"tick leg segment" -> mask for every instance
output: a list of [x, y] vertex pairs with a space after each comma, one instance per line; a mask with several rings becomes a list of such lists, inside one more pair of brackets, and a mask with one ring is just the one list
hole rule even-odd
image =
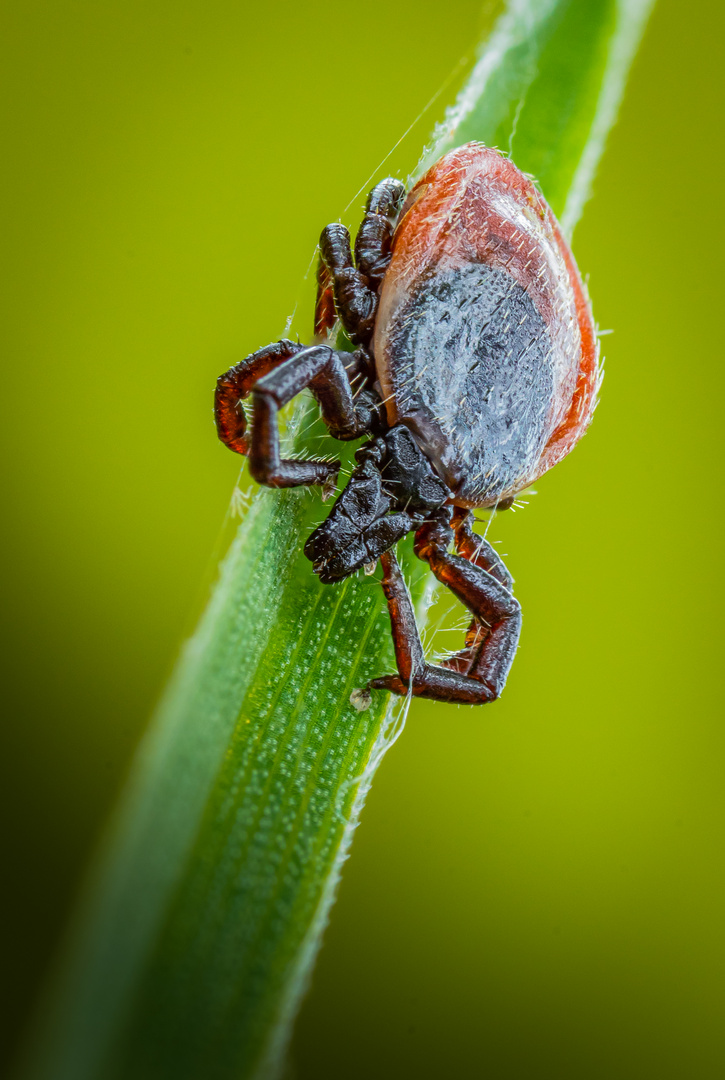
[[351, 387], [339, 355], [326, 346], [316, 346], [300, 352], [258, 381], [253, 388], [253, 425], [249, 457], [252, 476], [260, 483], [275, 487], [324, 484], [339, 471], [340, 461], [328, 462], [311, 459], [304, 461], [281, 460], [279, 454], [278, 410], [308, 386], [319, 401], [323, 417], [335, 438], [351, 439], [364, 433], [366, 426], [357, 416]]
[[247, 420], [242, 401], [248, 397], [255, 383], [279, 365], [306, 347], [284, 338], [252, 354], [218, 378], [215, 392], [214, 409], [218, 438], [232, 450], [246, 456], [250, 451], [251, 439], [247, 427]]
[[457, 553], [473, 564], [482, 568], [494, 577], [511, 593], [513, 585], [513, 578], [501, 558], [489, 542], [483, 538], [473, 533], [471, 524], [472, 516], [471, 511], [455, 506], [450, 524], [454, 532], [454, 541]]
[[454, 671], [426, 664], [411, 600], [396, 558], [391, 550], [380, 558], [383, 573], [382, 582], [389, 608], [398, 675], [374, 679], [367, 685], [372, 689], [384, 689], [403, 696], [410, 694], [435, 700], [468, 704], [481, 704], [491, 702], [497, 696], [483, 683]]
[[[336, 307], [344, 327], [352, 341], [364, 344], [369, 342], [372, 335], [378, 302], [377, 292], [370, 287], [366, 277], [354, 267], [348, 230], [341, 224], [330, 224], [323, 230], [320, 240], [321, 257], [331, 277]], [[324, 310], [324, 292], [318, 293], [318, 306], [322, 318]], [[318, 289], [324, 289], [324, 280], [318, 272]]]
[[355, 258], [357, 267], [366, 277], [370, 285], [377, 290], [381, 283], [390, 262], [393, 231], [406, 194], [404, 185], [398, 180], [387, 178], [381, 182], [371, 191], [366, 204], [366, 212], [356, 237], [355, 246]]
[[[256, 353], [219, 378], [217, 385], [215, 411], [219, 436], [232, 450], [250, 456], [250, 472], [258, 482], [275, 488], [326, 483], [339, 471], [339, 463], [314, 460], [281, 460], [279, 450], [278, 410], [308, 386], [320, 403], [323, 418], [335, 437], [352, 439], [367, 431], [372, 418], [368, 400], [362, 395], [361, 407], [357, 410], [343, 358], [357, 371], [360, 359], [353, 354], [339, 354], [325, 346], [309, 348], [285, 340]], [[241, 401], [251, 393], [253, 397], [253, 422], [251, 434], [246, 429], [246, 419]]]
[[517, 648], [521, 622], [520, 606], [508, 590], [490, 572], [446, 551], [452, 537], [448, 523], [440, 517], [420, 527], [416, 534], [416, 554], [429, 563], [436, 577], [466, 605], [483, 631], [473, 645], [448, 662], [449, 666], [438, 667], [425, 662], [410, 598], [395, 557], [390, 553], [382, 557], [383, 583], [391, 619], [398, 674], [370, 681], [370, 687], [442, 701], [475, 704], [487, 703], [498, 697], [502, 691]]
[[[453, 511], [451, 526], [454, 531], [454, 542], [457, 553], [473, 564], [488, 572], [501, 583], [508, 592], [512, 591], [513, 579], [503, 561], [488, 541], [473, 533], [471, 524], [472, 516], [470, 511], [456, 506]], [[472, 658], [488, 631], [474, 618], [467, 629], [464, 650], [442, 661], [443, 666], [466, 673], [470, 667]]]
[[356, 238], [354, 264], [348, 230], [340, 223], [328, 225], [323, 231], [320, 241], [320, 259], [317, 272], [317, 300], [315, 310], [315, 334], [318, 338], [329, 332], [334, 322], [336, 309], [347, 332], [354, 342], [368, 344], [372, 335], [378, 303], [378, 290], [390, 262], [393, 231], [405, 196], [405, 186], [399, 181], [389, 178], [376, 185], [368, 197], [365, 214]]

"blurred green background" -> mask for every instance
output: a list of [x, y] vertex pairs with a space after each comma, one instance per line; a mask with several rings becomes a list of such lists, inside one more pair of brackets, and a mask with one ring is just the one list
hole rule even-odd
[[[292, 1045], [296, 1080], [481, 1075], [495, 1080], [721, 1076], [725, 1038], [722, 551], [723, 352], [721, 338], [723, 39], [725, 16], [719, 3], [659, 1], [574, 247], [606, 336], [607, 375], [593, 429], [574, 455], [544, 479], [526, 510], [499, 516], [491, 532], [508, 554], [526, 616], [521, 647], [504, 700], [481, 712], [415, 702], [403, 736], [384, 762], [373, 787]], [[210, 394], [217, 373], [280, 333], [301, 295], [303, 331], [311, 321], [305, 277], [321, 225], [363, 202], [357, 192], [477, 39], [482, 23], [480, 0], [451, 0], [443, 34], [439, 3], [325, 6], [301, 0], [252, 6], [227, 1], [25, 2], [2, 10], [5, 252], [2, 293], [4, 513], [2, 852], [3, 1047], [10, 1052], [61, 930], [80, 874], [184, 635], [192, 630], [221, 552], [220, 530], [240, 465], [213, 437]], [[451, 88], [399, 146], [382, 172], [410, 172]]]

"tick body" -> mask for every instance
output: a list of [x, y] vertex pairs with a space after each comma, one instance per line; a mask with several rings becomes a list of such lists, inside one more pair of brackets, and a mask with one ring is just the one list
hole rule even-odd
[[[533, 183], [510, 160], [475, 142], [450, 153], [434, 165], [407, 195], [398, 180], [384, 180], [370, 194], [353, 256], [346, 228], [329, 225], [321, 236], [315, 340], [323, 342], [339, 318], [357, 349], [341, 353], [321, 343], [308, 347], [283, 340], [248, 357], [218, 379], [214, 408], [219, 436], [231, 449], [249, 456], [253, 477], [271, 486], [334, 485], [340, 462], [280, 460], [276, 411], [307, 386], [314, 394], [332, 436], [345, 440], [369, 436], [356, 454], [357, 466], [325, 522], [310, 536], [304, 549], [322, 583], [334, 583], [380, 558], [398, 668], [397, 674], [373, 680], [370, 688], [470, 704], [487, 703], [501, 694], [517, 645], [522, 617], [509, 573], [488, 543], [472, 533], [472, 508], [507, 508], [519, 492], [564, 457], [586, 430], [597, 400], [598, 350], [590, 306], [572, 255], [552, 213]], [[414, 530], [415, 552], [470, 610], [473, 617], [463, 649], [436, 667], [425, 662], [411, 603], [394, 554], [395, 543]], [[252, 394], [252, 427], [249, 433], [242, 401]]]

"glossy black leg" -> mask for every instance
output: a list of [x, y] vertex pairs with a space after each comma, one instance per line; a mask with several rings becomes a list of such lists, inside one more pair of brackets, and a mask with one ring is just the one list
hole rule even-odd
[[356, 238], [354, 263], [348, 230], [342, 224], [331, 224], [324, 229], [320, 241], [320, 259], [317, 272], [318, 287], [315, 314], [315, 336], [319, 339], [330, 331], [336, 311], [352, 341], [368, 345], [372, 335], [378, 302], [378, 290], [390, 261], [392, 238], [396, 221], [405, 196], [405, 188], [399, 181], [388, 178], [376, 186], [368, 197], [365, 214]]
[[320, 240], [321, 258], [328, 270], [332, 283], [336, 308], [345, 329], [353, 342], [367, 345], [371, 339], [378, 302], [377, 292], [371, 288], [365, 276], [354, 267], [348, 230], [342, 224], [330, 224], [323, 230]]
[[392, 238], [396, 222], [406, 194], [404, 185], [398, 180], [388, 178], [380, 182], [371, 192], [366, 203], [366, 212], [355, 240], [355, 257], [358, 270], [365, 276], [372, 287], [377, 289], [381, 283], [390, 262]]

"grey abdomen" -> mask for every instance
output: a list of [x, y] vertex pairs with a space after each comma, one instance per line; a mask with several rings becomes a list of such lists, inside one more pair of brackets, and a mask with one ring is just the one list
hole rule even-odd
[[[488, 505], [517, 487], [534, 469], [550, 436], [554, 385], [554, 357], [547, 326], [525, 290], [506, 274], [479, 263], [437, 272], [419, 281], [415, 295], [397, 309], [387, 335], [397, 416], [411, 427], [460, 499], [476, 505]], [[426, 428], [436, 433], [427, 438]]]

